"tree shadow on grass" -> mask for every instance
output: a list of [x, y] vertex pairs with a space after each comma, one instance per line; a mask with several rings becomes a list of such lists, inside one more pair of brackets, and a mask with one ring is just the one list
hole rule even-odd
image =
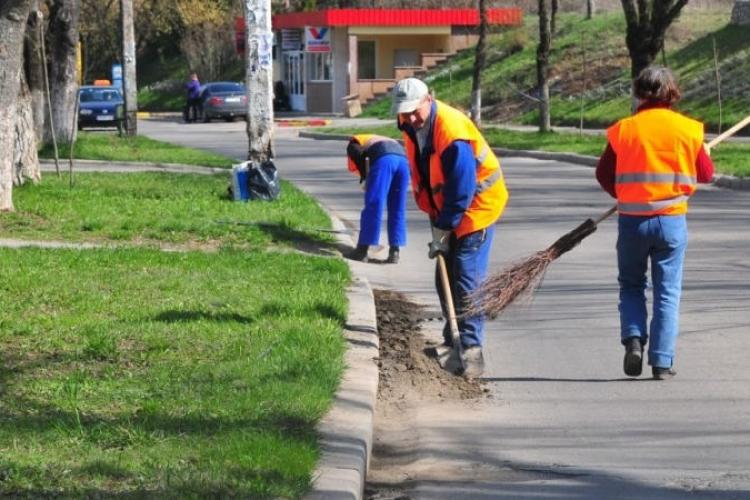
[[219, 313], [204, 311], [167, 310], [156, 315], [153, 319], [157, 321], [172, 323], [178, 323], [182, 322], [206, 320], [216, 322], [235, 322], [245, 324], [250, 324], [254, 322], [254, 318], [235, 313]]
[[286, 224], [282, 224], [261, 222], [257, 223], [257, 227], [275, 243], [288, 245], [302, 252], [317, 255], [332, 256], [336, 250], [340, 250], [339, 246], [335, 242], [324, 236], [328, 231], [321, 229], [320, 230], [312, 229], [308, 231], [303, 231], [293, 228]]

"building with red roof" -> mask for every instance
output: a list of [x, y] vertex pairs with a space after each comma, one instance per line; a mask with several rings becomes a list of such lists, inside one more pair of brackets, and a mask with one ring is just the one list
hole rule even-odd
[[[274, 15], [272, 21], [275, 37], [276, 55], [274, 63], [275, 79], [282, 82], [293, 110], [312, 112], [344, 112], [353, 110], [352, 104], [358, 104], [389, 90], [397, 80], [429, 68], [446, 59], [458, 51], [475, 45], [478, 35], [479, 15], [476, 9], [330, 9], [312, 12], [294, 12]], [[522, 11], [516, 8], [488, 9], [488, 22], [494, 25], [519, 25], [522, 21]]]

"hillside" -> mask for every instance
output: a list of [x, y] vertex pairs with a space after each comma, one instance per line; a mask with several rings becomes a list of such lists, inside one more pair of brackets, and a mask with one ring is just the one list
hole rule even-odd
[[[558, 17], [558, 28], [552, 43], [551, 67], [552, 120], [555, 125], [580, 125], [582, 106], [584, 127], [599, 127], [608, 125], [629, 113], [630, 62], [624, 40], [625, 22], [620, 10], [599, 14], [587, 21], [579, 14], [564, 14]], [[717, 129], [719, 124], [712, 38], [715, 38], [718, 52], [723, 106], [723, 129], [744, 117], [750, 108], [750, 82], [746, 77], [750, 72], [750, 29], [727, 25], [730, 11], [724, 9], [695, 9], [685, 12], [667, 33], [664, 58], [680, 79], [684, 96], [681, 109], [706, 123], [710, 129]], [[483, 74], [483, 117], [485, 121], [536, 124], [536, 102], [530, 98], [536, 86], [535, 61], [538, 26], [536, 16], [528, 14], [524, 26], [492, 35], [489, 45], [488, 64]], [[439, 98], [465, 109], [469, 108], [473, 51], [465, 51], [424, 78]], [[364, 113], [369, 116], [388, 116], [388, 103], [386, 99], [368, 106]]]

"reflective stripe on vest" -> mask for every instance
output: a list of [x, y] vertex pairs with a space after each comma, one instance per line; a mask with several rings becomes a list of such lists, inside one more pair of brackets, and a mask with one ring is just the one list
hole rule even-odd
[[615, 184], [622, 184], [639, 182], [677, 184], [682, 185], [697, 185], [697, 177], [678, 173], [659, 174], [657, 173], [629, 173], [627, 174], [621, 174], [616, 176]]
[[668, 200], [662, 200], [643, 203], [632, 203], [618, 202], [618, 211], [626, 213], [631, 213], [640, 212], [645, 213], [661, 211], [673, 206], [686, 202], [690, 197], [686, 195], [682, 195]]
[[[486, 179], [478, 183], [476, 187], [475, 194], [479, 194], [485, 191], [494, 185], [496, 182], [502, 178], [502, 174], [499, 169], [494, 172]], [[438, 184], [431, 189], [432, 194], [435, 195], [441, 192], [444, 186], [443, 184]], [[478, 161], [478, 165], [482, 163]]]

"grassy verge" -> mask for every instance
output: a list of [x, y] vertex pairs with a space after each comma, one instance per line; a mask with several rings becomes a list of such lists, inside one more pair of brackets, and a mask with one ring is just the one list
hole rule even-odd
[[[483, 132], [490, 146], [521, 150], [534, 150], [560, 152], [569, 152], [593, 156], [599, 156], [603, 152], [606, 142], [604, 136], [557, 132], [543, 134], [536, 132], [526, 132], [497, 128], [487, 128]], [[712, 150], [712, 157], [718, 173], [740, 176], [750, 176], [750, 144], [744, 143], [725, 143]], [[351, 135], [361, 133], [373, 133], [400, 139], [402, 134], [393, 126], [385, 125], [384, 126], [364, 128], [323, 128], [318, 131], [326, 133]]]
[[[161, 163], [175, 163], [222, 168], [230, 168], [234, 160], [220, 155], [151, 139], [144, 136], [128, 137], [120, 137], [115, 133], [89, 132], [80, 132], [74, 148], [76, 158], [83, 159], [127, 162], [132, 161], [139, 161]], [[66, 158], [70, 156], [68, 144], [59, 144], [59, 158]], [[53, 150], [51, 146], [45, 146], [39, 153], [41, 158], [53, 158]]]
[[0, 496], [47, 497], [108, 497], [120, 495], [161, 498], [200, 498], [233, 496], [247, 498], [297, 498], [306, 492], [317, 457], [315, 423], [326, 411], [342, 370], [343, 341], [340, 334], [345, 317], [346, 266], [339, 260], [269, 252], [169, 253], [142, 249], [74, 251], [70, 250], [0, 249], [0, 301], [3, 305], [0, 338]]
[[330, 220], [315, 202], [287, 183], [283, 183], [281, 197], [273, 203], [258, 202], [244, 203], [230, 201], [226, 195], [229, 175], [211, 175], [152, 173], [107, 174], [102, 173], [76, 174], [74, 187], [69, 189], [67, 176], [46, 175], [42, 183], [36, 186], [28, 184], [14, 189], [15, 212], [2, 214], [0, 218], [0, 235], [6, 237], [79, 241], [111, 241], [158, 245], [165, 242], [187, 246], [213, 248], [231, 245], [246, 248], [264, 248], [269, 245], [286, 246], [321, 246], [330, 242], [330, 236], [316, 229], [330, 228]]

